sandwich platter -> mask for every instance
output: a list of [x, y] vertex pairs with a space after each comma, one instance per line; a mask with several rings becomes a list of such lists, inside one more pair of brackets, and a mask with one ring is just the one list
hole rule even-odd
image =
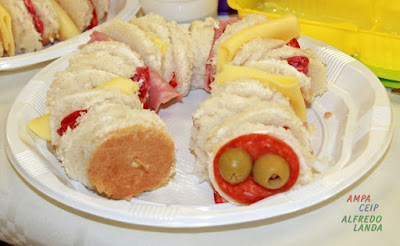
[[[21, 54], [16, 55], [11, 57], [0, 57], [0, 71], [16, 69], [36, 64], [54, 59], [66, 54], [76, 49], [80, 45], [85, 43], [90, 40], [90, 36], [91, 32], [99, 27], [97, 27], [91, 30], [86, 31], [68, 40], [47, 45], [44, 49], [39, 51]], [[138, 12], [140, 8], [139, 0], [111, 0], [108, 14], [107, 19], [110, 19], [116, 17], [124, 20], [128, 20]]]
[[393, 132], [391, 107], [387, 92], [376, 76], [361, 63], [340, 51], [320, 41], [302, 35], [299, 41], [302, 46], [309, 47], [325, 59], [329, 83], [327, 92], [316, 100], [307, 111], [308, 121], [312, 129], [311, 141], [314, 153], [320, 160], [317, 166], [321, 173], [315, 176], [315, 181], [308, 185], [273, 196], [248, 206], [238, 206], [226, 203], [222, 204], [214, 204], [213, 191], [207, 183], [199, 183], [197, 177], [193, 174], [194, 156], [189, 152], [190, 131], [192, 124], [192, 115], [209, 94], [202, 90], [193, 90], [180, 102], [170, 105], [158, 113], [167, 124], [175, 142], [176, 150], [176, 173], [167, 185], [157, 190], [143, 194], [129, 201], [123, 200], [111, 200], [100, 196], [88, 190], [78, 183], [68, 178], [60, 164], [45, 141], [34, 137], [25, 125], [32, 119], [43, 114], [47, 91], [56, 72], [65, 69], [72, 54], [60, 58], [47, 66], [35, 76], [31, 80], [22, 91], [12, 106], [7, 121], [7, 152], [14, 167], [30, 184], [44, 194], [67, 206], [105, 219], [132, 224], [161, 227], [198, 227], [217, 226], [269, 219], [297, 212], [301, 212], [334, 196], [350, 186], [366, 174], [382, 157], [390, 143]]

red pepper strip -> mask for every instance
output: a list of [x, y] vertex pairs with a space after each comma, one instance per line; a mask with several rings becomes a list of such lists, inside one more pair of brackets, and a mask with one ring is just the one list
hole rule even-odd
[[299, 72], [303, 72], [306, 75], [308, 75], [308, 70], [309, 60], [307, 57], [301, 56], [293, 56], [295, 57], [290, 57], [286, 59], [289, 65], [290, 65], [296, 68]]
[[297, 40], [298, 39], [293, 38], [293, 39], [289, 41], [286, 45], [291, 46], [295, 48], [300, 48], [300, 46]]
[[98, 21], [96, 9], [92, 1], [93, 0], [89, 0], [89, 2], [93, 8], [92, 16], [93, 15], [90, 25], [87, 28], [88, 30], [93, 28], [98, 25]]
[[216, 204], [225, 203], [227, 203], [227, 200], [221, 196], [218, 192], [214, 190], [214, 200]]
[[134, 81], [138, 83], [140, 80], [141, 82], [141, 84], [139, 90], [139, 98], [142, 103], [144, 108], [147, 109], [148, 105], [148, 97], [147, 95], [150, 88], [150, 72], [148, 67], [137, 67], [135, 76], [131, 78]]
[[[265, 134], [249, 134], [247, 135], [243, 135], [230, 141], [219, 150], [214, 159], [214, 171], [215, 179], [220, 189], [228, 196], [239, 203], [246, 204], [251, 204], [270, 196], [289, 190], [296, 183], [299, 173], [299, 169], [300, 169], [298, 157], [291, 147], [281, 140], [272, 136]], [[232, 184], [225, 180], [219, 172], [218, 163], [221, 154], [229, 148], [240, 148], [248, 152], [254, 161], [263, 155], [269, 153], [280, 155], [288, 162], [290, 170], [289, 179], [285, 185], [278, 189], [268, 189], [256, 183], [251, 175], [244, 181], [238, 184]]]
[[169, 83], [174, 89], [177, 85], [177, 82], [175, 73], [173, 73], [173, 76], [170, 82]]
[[77, 110], [65, 117], [61, 122], [61, 126], [57, 131], [57, 133], [61, 136], [67, 131], [68, 127], [72, 129], [71, 130], [75, 128], [79, 125], [76, 121], [78, 117], [79, 117], [83, 114], [81, 113], [87, 113], [87, 110]]
[[35, 27], [36, 31], [40, 33], [41, 34], [43, 34], [44, 30], [44, 26], [43, 23], [38, 16], [37, 17], [36, 11], [31, 1], [32, 0], [24, 0], [24, 3], [32, 17]]

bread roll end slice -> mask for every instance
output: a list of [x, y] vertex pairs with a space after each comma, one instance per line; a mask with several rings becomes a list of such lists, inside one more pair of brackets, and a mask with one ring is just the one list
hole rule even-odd
[[115, 199], [130, 199], [145, 191], [150, 191], [159, 188], [167, 183], [174, 166], [174, 144], [172, 138], [163, 130], [153, 127], [149, 127], [141, 125], [133, 125], [128, 127], [107, 133], [108, 137], [93, 151], [92, 156], [88, 164], [88, 172], [89, 178], [92, 184], [100, 194], [105, 194], [107, 197]]

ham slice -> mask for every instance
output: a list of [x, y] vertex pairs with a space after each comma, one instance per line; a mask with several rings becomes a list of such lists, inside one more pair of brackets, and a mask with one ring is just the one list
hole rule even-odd
[[108, 35], [106, 34], [95, 30], [90, 36], [91, 39], [88, 42], [88, 44], [93, 43], [97, 41], [111, 41], [112, 39], [108, 37]]
[[243, 18], [239, 17], [234, 17], [226, 21], [223, 21], [219, 20], [219, 22], [218, 29], [214, 29], [214, 35], [213, 42], [206, 67], [206, 72], [204, 82], [204, 89], [208, 92], [212, 91], [211, 90], [210, 84], [214, 81], [215, 69], [211, 63], [211, 60], [214, 56], [215, 55], [212, 51], [216, 40], [219, 39], [224, 32], [227, 26], [239, 21]]
[[[140, 83], [141, 85], [139, 98], [143, 104], [144, 108], [153, 110], [158, 112], [160, 105], [166, 103], [175, 98], [182, 99], [182, 95], [179, 93], [155, 71], [154, 71], [147, 67], [137, 67], [136, 70], [136, 74], [131, 80], [138, 82], [142, 80]], [[92, 43], [98, 41], [110, 41], [113, 40], [104, 33], [97, 31], [92, 31], [91, 38], [88, 43]]]
[[148, 94], [148, 105], [149, 109], [153, 110], [157, 112], [158, 112], [160, 105], [166, 103], [175, 98], [180, 99], [182, 99], [182, 95], [176, 91], [173, 87], [162, 78], [157, 72], [150, 69], [150, 88]]

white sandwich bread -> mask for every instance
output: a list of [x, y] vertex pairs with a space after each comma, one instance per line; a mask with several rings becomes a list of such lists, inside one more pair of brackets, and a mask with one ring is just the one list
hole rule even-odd
[[121, 104], [103, 103], [89, 109], [77, 127], [63, 136], [57, 153], [69, 177], [80, 182], [87, 187], [96, 191], [101, 194], [113, 199], [129, 199], [146, 191], [150, 191], [165, 185], [173, 174], [175, 162], [174, 151], [174, 142], [167, 130], [167, 126], [154, 112], [146, 110], [133, 110], [129, 107]]
[[136, 68], [145, 66], [140, 56], [123, 43], [114, 41], [101, 41], [85, 45], [81, 48], [77, 54], [70, 58], [67, 71], [73, 71], [95, 69], [113, 73], [124, 78], [132, 78], [136, 73]]
[[126, 105], [133, 109], [141, 109], [142, 107], [140, 100], [136, 95], [131, 96], [123, 93], [115, 89], [106, 89], [102, 90], [93, 90], [72, 94], [58, 99], [48, 108], [50, 115], [50, 127], [51, 141], [52, 145], [57, 147], [59, 144], [63, 135], [72, 131], [71, 127], [79, 124], [80, 116], [86, 113], [87, 110], [95, 105], [107, 102], [112, 103]]

